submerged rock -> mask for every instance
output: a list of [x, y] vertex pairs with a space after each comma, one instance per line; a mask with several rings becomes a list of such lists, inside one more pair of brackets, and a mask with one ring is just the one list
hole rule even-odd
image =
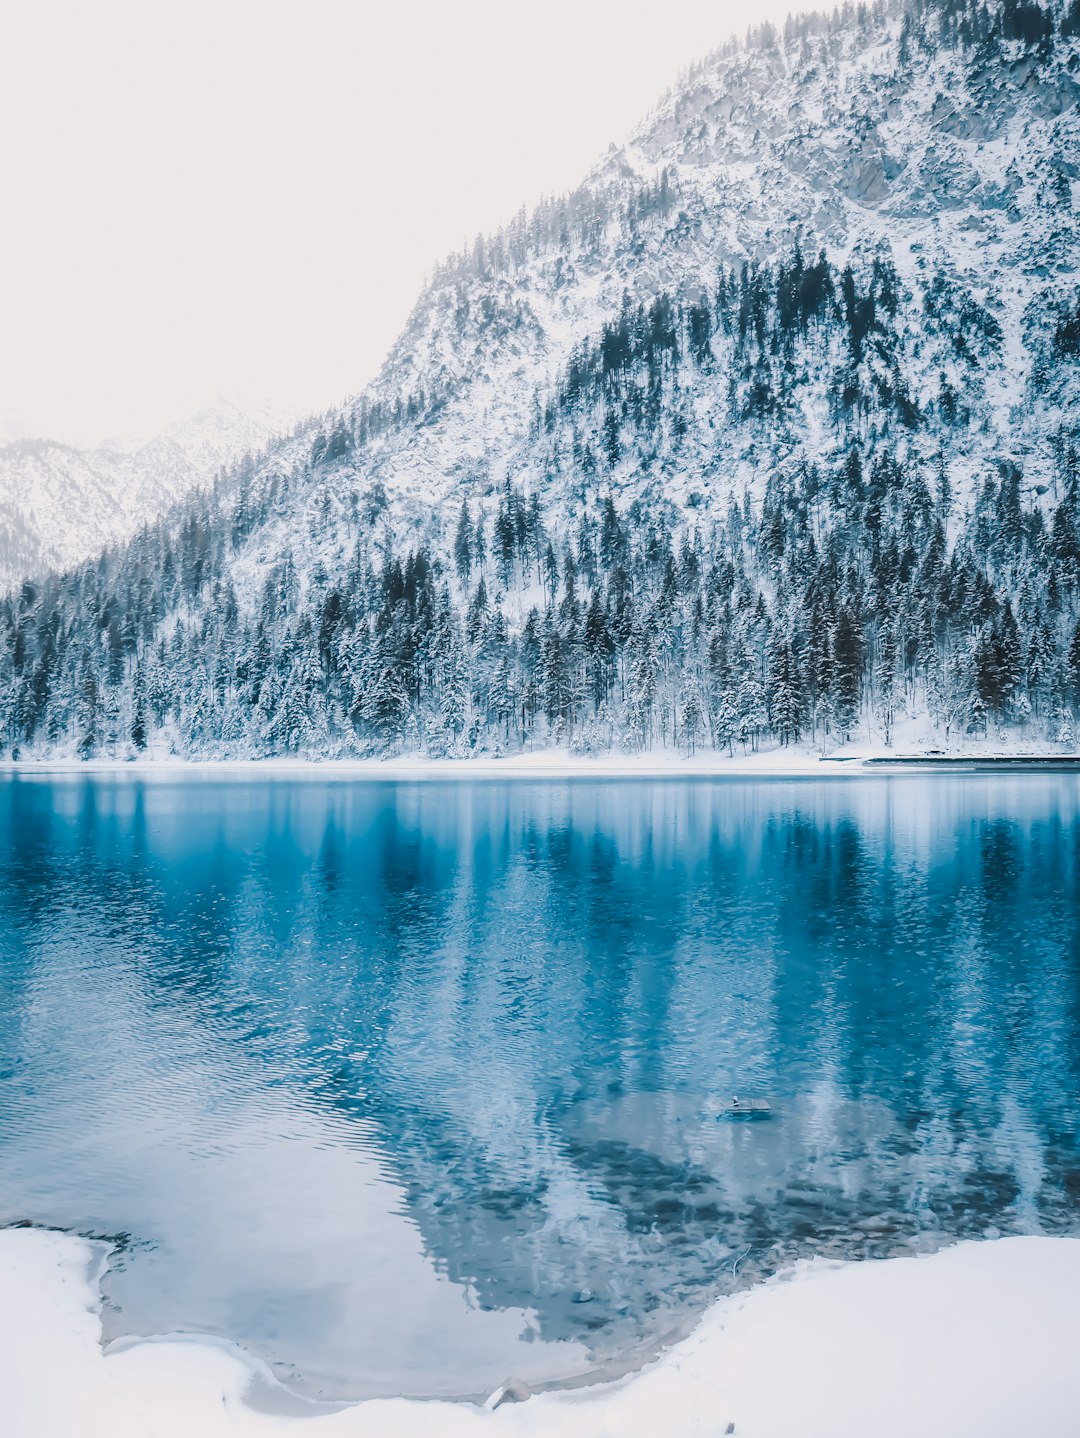
[[511, 1377], [489, 1397], [485, 1405], [490, 1411], [494, 1411], [504, 1404], [509, 1403], [520, 1403], [526, 1401], [531, 1395], [531, 1390], [528, 1385], [521, 1380]]

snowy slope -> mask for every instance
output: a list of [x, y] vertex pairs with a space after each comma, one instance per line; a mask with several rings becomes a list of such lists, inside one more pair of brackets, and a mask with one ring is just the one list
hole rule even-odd
[[[776, 259], [798, 242], [809, 260], [823, 248], [834, 267], [884, 254], [900, 275], [903, 380], [916, 403], [929, 408], [945, 374], [977, 411], [959, 444], [930, 422], [909, 442], [923, 455], [945, 450], [955, 490], [968, 496], [981, 469], [1007, 455], [1020, 463], [1028, 491], [1055, 485], [1055, 444], [1062, 425], [1076, 423], [1079, 389], [1033, 394], [1031, 381], [1055, 304], [1076, 295], [1080, 240], [1074, 200], [1080, 180], [1080, 51], [1076, 37], [1059, 38], [1042, 54], [1016, 40], [977, 48], [957, 45], [934, 6], [919, 20], [901, 4], [828, 18], [809, 16], [789, 23], [786, 33], [717, 52], [672, 92], [620, 149], [613, 149], [573, 195], [543, 205], [439, 268], [371, 389], [324, 423], [330, 452], [313, 460], [310, 440], [273, 447], [261, 472], [264, 488], [301, 468], [315, 472], [252, 538], [237, 577], [293, 552], [301, 566], [340, 559], [352, 546], [357, 505], [397, 535], [419, 527], [438, 546], [462, 499], [492, 496], [507, 475], [540, 494], [547, 516], [568, 518], [584, 477], [557, 445], [536, 442], [535, 421], [573, 352], [631, 303], [663, 293], [683, 304], [713, 294], [720, 265]], [[76, 452], [39, 440], [0, 449], [0, 499], [8, 550], [4, 574], [70, 563], [133, 528], [238, 453], [265, 444], [267, 429], [237, 413], [195, 426], [202, 438], [174, 432], [130, 455]], [[730, 497], [763, 482], [767, 463], [803, 454], [817, 460], [835, 447], [828, 407], [829, 365], [809, 356], [802, 379], [801, 416], [777, 427], [727, 422], [722, 388], [711, 381], [694, 400], [700, 424], [676, 455], [661, 452], [650, 476], [635, 452], [593, 486], [656, 502], [658, 472], [664, 499], [723, 512]], [[988, 317], [1001, 336], [975, 366], [956, 354], [955, 331], [972, 308]], [[927, 317], [928, 293], [943, 279], [950, 289], [954, 330]]]
[[23, 439], [0, 447], [0, 588], [52, 568], [65, 568], [130, 535], [142, 522], [159, 515], [194, 488], [211, 482], [219, 471], [245, 454], [259, 454], [283, 427], [265, 414], [222, 399], [154, 438], [133, 446], [108, 445], [93, 449], [78, 448], [47, 439]]
[[[976, 377], [985, 433], [953, 458], [961, 484], [987, 457], [1016, 456], [1030, 485], [1049, 482], [1057, 414], [1031, 401], [1029, 383], [1044, 322], [1056, 298], [1075, 293], [1079, 246], [1073, 199], [1080, 156], [1076, 41], [1059, 42], [1051, 58], [1039, 62], [1016, 41], [980, 61], [929, 35], [930, 47], [918, 47], [900, 15], [790, 37], [713, 58], [662, 104], [621, 149], [610, 153], [574, 196], [537, 214], [442, 271], [422, 296], [370, 399], [385, 404], [416, 395], [422, 418], [360, 454], [343, 478], [382, 484], [401, 518], [413, 521], [500, 483], [507, 471], [543, 488], [547, 507], [564, 506], [578, 475], [549, 475], [529, 433], [538, 384], [542, 395], [577, 344], [615, 317], [623, 301], [664, 292], [684, 301], [712, 293], [719, 264], [773, 259], [798, 239], [809, 258], [823, 247], [832, 263], [885, 253], [898, 269], [911, 336], [906, 379], [916, 398], [936, 393], [943, 365], [957, 366], [927, 332], [925, 294], [938, 274], [997, 321], [1003, 340]], [[760, 459], [761, 435], [745, 428], [721, 437], [728, 481], [711, 488], [725, 504], [741, 462]], [[803, 443], [819, 452], [822, 403], [810, 375]], [[686, 492], [718, 458], [712, 433], [699, 453], [685, 456]]]

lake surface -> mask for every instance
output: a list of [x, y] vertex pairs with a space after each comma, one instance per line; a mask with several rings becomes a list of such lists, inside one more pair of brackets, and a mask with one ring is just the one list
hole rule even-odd
[[[240, 1340], [308, 1396], [482, 1395], [511, 1373], [537, 1384], [631, 1362], [686, 1327], [713, 1297], [803, 1254], [875, 1255], [985, 1232], [1080, 1232], [1080, 775], [931, 775], [818, 780], [411, 782], [122, 775], [0, 778], [0, 1222], [22, 1219], [131, 1238], [106, 1277], [108, 1337], [186, 1329]], [[774, 1117], [749, 1123], [722, 1114], [733, 1092], [770, 1100]]]

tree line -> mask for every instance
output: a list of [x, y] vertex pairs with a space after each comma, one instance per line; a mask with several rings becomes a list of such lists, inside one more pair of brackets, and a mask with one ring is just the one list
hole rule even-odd
[[553, 532], [534, 497], [507, 483], [490, 512], [462, 503], [447, 551], [377, 552], [363, 533], [343, 569], [302, 577], [288, 552], [266, 572], [255, 605], [246, 613], [229, 572], [232, 534], [205, 514], [143, 531], [118, 566], [106, 559], [40, 586], [27, 583], [1, 606], [4, 747], [11, 756], [58, 748], [86, 757], [175, 752], [192, 755], [359, 755], [403, 751], [455, 756], [559, 743], [581, 751], [713, 748], [735, 754], [768, 743], [834, 745], [857, 735], [888, 743], [903, 715], [925, 712], [945, 744], [1002, 727], [1070, 742], [1080, 697], [1080, 474], [1070, 450], [1062, 498], [1051, 513], [1022, 501], [1018, 471], [1008, 464], [986, 478], [969, 514], [954, 515], [947, 482], [854, 452], [832, 471], [810, 467], [770, 483], [761, 506], [733, 499], [722, 519], [676, 529], [634, 507], [621, 513], [609, 495], [582, 510], [572, 531]]

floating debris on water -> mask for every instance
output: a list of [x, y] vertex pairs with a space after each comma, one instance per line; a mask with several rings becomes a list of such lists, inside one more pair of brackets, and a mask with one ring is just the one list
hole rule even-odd
[[757, 1098], [746, 1098], [735, 1095], [721, 1111], [720, 1116], [728, 1116], [758, 1118], [763, 1118], [771, 1116], [771, 1106], [766, 1100]]

